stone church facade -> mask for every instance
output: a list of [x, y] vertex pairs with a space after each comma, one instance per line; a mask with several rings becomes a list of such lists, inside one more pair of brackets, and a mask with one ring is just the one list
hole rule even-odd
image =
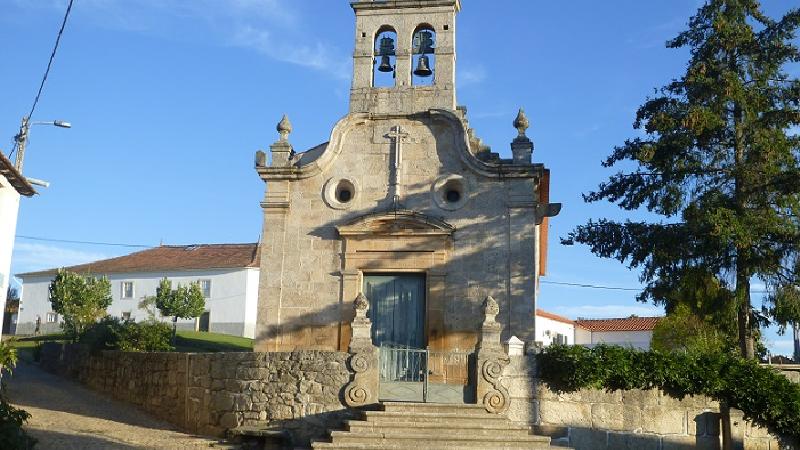
[[467, 121], [466, 108], [456, 106], [456, 16], [460, 9], [460, 0], [363, 0], [351, 2], [356, 18], [354, 66], [349, 113], [335, 125], [328, 142], [304, 152], [295, 152], [290, 142], [291, 124], [286, 117], [278, 124], [279, 139], [266, 152], [256, 154], [256, 170], [267, 186], [261, 205], [264, 211], [260, 284], [255, 351], [288, 351], [306, 349], [348, 351], [355, 300], [362, 293], [369, 300], [373, 343], [444, 351], [474, 349], [483, 318], [482, 301], [489, 295], [498, 301], [503, 340], [513, 335], [530, 344], [533, 340], [538, 277], [544, 270], [548, 218], [557, 214], [561, 205], [549, 203], [549, 172], [543, 164], [532, 162], [533, 143], [526, 135], [528, 121], [521, 109], [513, 126], [512, 159], [501, 159], [480, 141]]

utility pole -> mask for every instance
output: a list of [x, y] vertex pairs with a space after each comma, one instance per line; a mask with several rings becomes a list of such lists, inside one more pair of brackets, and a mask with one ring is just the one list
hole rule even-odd
[[22, 174], [25, 152], [29, 135], [30, 127], [33, 125], [50, 125], [62, 128], [71, 128], [71, 123], [62, 120], [44, 121], [39, 121], [31, 122], [29, 117], [27, 116], [22, 118], [20, 129], [15, 138], [17, 153], [15, 161], [15, 167], [20, 174]]
[[22, 119], [19, 133], [15, 137], [17, 149], [17, 153], [15, 161], [15, 167], [20, 174], [22, 173], [25, 152], [30, 124], [28, 117], [23, 117]]

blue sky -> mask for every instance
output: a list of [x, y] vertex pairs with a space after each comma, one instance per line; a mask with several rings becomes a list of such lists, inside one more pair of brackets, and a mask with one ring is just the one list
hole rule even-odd
[[[17, 234], [58, 239], [154, 245], [168, 243], [255, 242], [260, 235], [263, 185], [253, 170], [253, 154], [276, 140], [275, 124], [285, 112], [295, 127], [290, 139], [298, 150], [327, 141], [333, 124], [347, 112], [354, 18], [346, 0], [77, 0], [34, 120], [64, 119], [74, 123], [71, 130], [42, 126], [32, 128], [25, 164], [26, 175], [53, 183], [38, 196], [22, 201]], [[584, 246], [564, 247], [558, 243], [574, 226], [594, 217], [624, 217], [614, 205], [582, 203], [581, 196], [610, 174], [599, 162], [628, 137], [637, 135], [631, 126], [637, 107], [657, 88], [683, 72], [688, 52], [666, 49], [663, 42], [680, 32], [701, 2], [697, 0], [617, 0], [613, 2], [485, 1], [465, 0], [458, 22], [457, 100], [468, 107], [470, 121], [484, 141], [505, 156], [516, 133], [511, 124], [519, 107], [524, 107], [532, 124], [528, 134], [535, 141], [534, 159], [552, 169], [551, 199], [564, 205], [561, 215], [551, 221], [548, 281], [637, 288], [638, 276], [617, 262], [595, 258]], [[66, 0], [0, 0], [0, 149], [8, 154], [21, 117], [30, 109], [66, 5]], [[540, 306], [574, 318], [658, 314], [660, 309], [633, 301], [636, 292], [589, 289], [542, 284]], [[72, 244], [17, 238], [12, 266], [14, 273], [83, 262], [128, 253], [134, 248]], [[770, 332], [767, 340], [777, 353], [791, 353], [791, 338]], [[764, 10], [774, 17], [785, 12], [791, 1], [766, 0]]]

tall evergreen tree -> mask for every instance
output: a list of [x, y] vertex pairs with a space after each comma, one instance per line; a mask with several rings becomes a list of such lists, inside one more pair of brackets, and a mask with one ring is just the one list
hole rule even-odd
[[[598, 220], [576, 228], [563, 242], [588, 244], [597, 256], [614, 258], [640, 270], [645, 287], [638, 300], [668, 304], [675, 293], [686, 288], [681, 280], [699, 271], [713, 275], [735, 304], [738, 341], [742, 356], [754, 358], [753, 337], [762, 321], [776, 320], [783, 325], [799, 318], [800, 304], [798, 251], [800, 243], [800, 141], [797, 131], [800, 120], [800, 81], [786, 74], [786, 65], [800, 60], [800, 53], [793, 41], [800, 22], [800, 9], [791, 10], [777, 21], [763, 15], [758, 0], [708, 0], [689, 21], [688, 29], [666, 44], [670, 48], [689, 47], [691, 56], [685, 73], [656, 92], [639, 108], [633, 128], [644, 130], [644, 137], [629, 139], [604, 161], [604, 167], [636, 165], [632, 171], [620, 171], [583, 198], [589, 202], [607, 200], [628, 211], [644, 208], [665, 218], [658, 222]], [[756, 277], [768, 285], [768, 302], [762, 315], [751, 304], [751, 282]]]

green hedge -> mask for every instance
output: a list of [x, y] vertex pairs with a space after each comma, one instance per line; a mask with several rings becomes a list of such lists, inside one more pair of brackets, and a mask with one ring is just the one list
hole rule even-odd
[[91, 351], [110, 350], [117, 350], [135, 352], [168, 352], [174, 350], [170, 343], [172, 332], [171, 327], [167, 324], [153, 321], [137, 322], [122, 320], [109, 316], [87, 327], [79, 338], [79, 342], [87, 346]]
[[555, 391], [571, 392], [584, 388], [592, 388], [609, 390], [650, 389], [661, 389], [668, 395], [680, 399], [690, 395], [704, 395], [744, 412], [745, 418], [760, 426], [765, 427], [792, 445], [800, 441], [800, 384], [793, 383], [777, 371], [769, 367], [762, 367], [757, 362], [724, 353], [705, 354], [668, 353], [656, 351], [643, 352], [616, 346], [599, 346], [592, 349], [581, 346], [551, 346], [539, 355], [540, 376]]

